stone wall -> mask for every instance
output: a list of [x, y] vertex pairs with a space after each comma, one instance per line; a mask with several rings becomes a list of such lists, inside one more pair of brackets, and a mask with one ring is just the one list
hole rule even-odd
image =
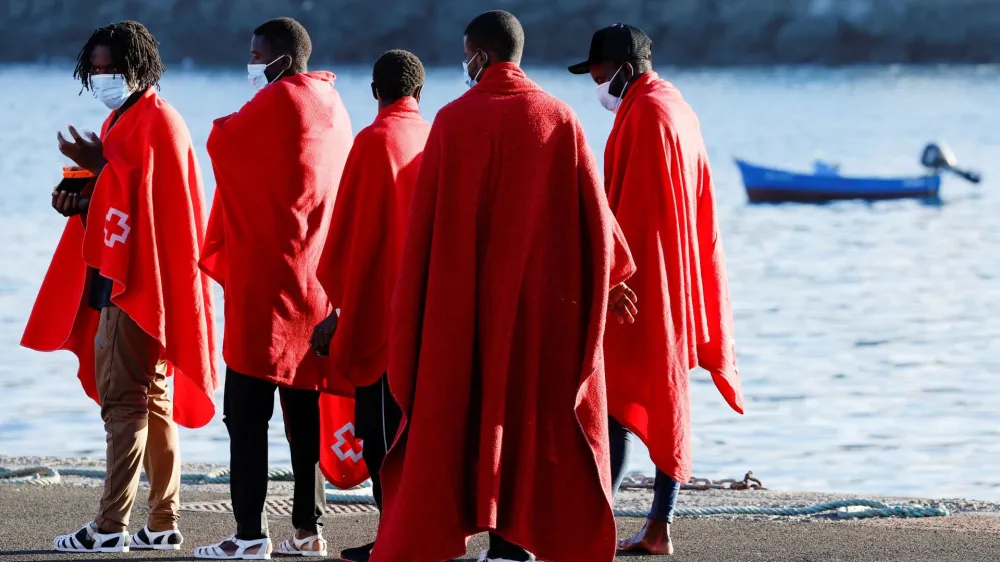
[[641, 27], [654, 39], [654, 58], [661, 64], [690, 65], [726, 65], [808, 63], [836, 64], [863, 63], [1000, 62], [1000, 0], [133, 0], [0, 0], [0, 61], [28, 61], [73, 58], [91, 30], [114, 20], [135, 19], [144, 22], [160, 41], [164, 59], [173, 62], [190, 59], [200, 64], [242, 64], [247, 57], [250, 34], [256, 25], [274, 16], [292, 16], [303, 22], [312, 34], [316, 62], [369, 64], [385, 49], [408, 48], [429, 64], [457, 64], [462, 60], [461, 35], [468, 20], [485, 9], [508, 9], [520, 18], [527, 32], [526, 61], [563, 64], [584, 58], [592, 31], [620, 20]]

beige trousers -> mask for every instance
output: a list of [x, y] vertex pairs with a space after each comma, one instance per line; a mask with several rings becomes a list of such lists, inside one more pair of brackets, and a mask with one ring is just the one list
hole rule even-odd
[[161, 361], [159, 344], [117, 307], [111, 306], [102, 310], [95, 346], [96, 381], [107, 438], [105, 488], [95, 522], [105, 532], [121, 532], [126, 529], [137, 494], [141, 468], [145, 469], [150, 486], [148, 527], [154, 532], [177, 528], [180, 480], [180, 460], [177, 428], [172, 419], [172, 406], [168, 392], [165, 362]]

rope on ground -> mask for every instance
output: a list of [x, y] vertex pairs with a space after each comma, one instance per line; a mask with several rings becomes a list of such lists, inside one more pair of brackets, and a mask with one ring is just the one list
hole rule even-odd
[[[753, 506], [679, 507], [674, 515], [681, 517], [701, 517], [717, 515], [803, 516], [838, 510], [837, 517], [847, 519], [860, 519], [878, 517], [940, 517], [950, 515], [945, 507], [913, 505], [890, 505], [878, 501], [860, 498], [839, 500], [801, 507], [781, 507], [777, 508]], [[14, 470], [0, 467], [0, 483], [25, 484], [42, 486], [60, 484], [62, 475], [98, 478], [105, 478], [104, 470], [64, 469], [59, 470], [49, 467], [39, 466]], [[375, 504], [370, 483], [348, 490], [338, 490], [327, 484], [326, 497], [328, 502], [350, 504]], [[192, 473], [182, 474], [182, 481], [189, 483], [228, 483], [230, 479], [229, 469], [221, 469], [208, 473]], [[268, 479], [274, 481], [292, 481], [292, 471], [286, 468], [268, 470]], [[614, 512], [617, 517], [630, 517], [645, 518], [649, 513], [641, 510], [618, 509]], [[849, 508], [868, 508], [859, 510]]]
[[[58, 469], [42, 466], [17, 469], [7, 469], [0, 466], [0, 483], [25, 484], [43, 486], [60, 484], [62, 476], [74, 476], [103, 479], [105, 475], [105, 470], [85, 469]], [[230, 471], [227, 467], [208, 473], [182, 473], [181, 478], [182, 482], [192, 484], [224, 484], [230, 482]], [[272, 481], [293, 481], [293, 475], [290, 468], [278, 468], [268, 470], [268, 479]]]
[[[878, 501], [863, 499], [846, 499], [803, 507], [773, 508], [750, 506], [731, 506], [678, 508], [674, 514], [678, 517], [704, 517], [714, 515], [749, 515], [794, 516], [811, 515], [844, 508], [857, 507], [867, 507], [862, 511], [842, 511], [837, 514], [838, 518], [855, 519], [878, 517], [938, 517], [950, 515], [948, 510], [942, 507], [926, 507], [918, 505], [889, 505]], [[329, 503], [375, 504], [370, 491], [364, 490], [327, 490], [326, 495]], [[625, 509], [615, 509], [614, 513], [616, 517], [647, 518], [648, 511]]]
[[[684, 507], [676, 509], [675, 515], [681, 517], [701, 517], [715, 515], [749, 515], [794, 516], [813, 515], [829, 511], [845, 509], [837, 513], [837, 518], [852, 519], [860, 519], [878, 517], [901, 517], [905, 518], [922, 517], [941, 517], [950, 515], [946, 508], [937, 506], [929, 507], [918, 505], [890, 505], [879, 501], [857, 498], [859, 499], [845, 499], [802, 507], [794, 507], [772, 508], [756, 506]], [[639, 510], [615, 510], [615, 516], [646, 518], [649, 513]], [[869, 509], [853, 511], [846, 508], [864, 507]]]
[[375, 503], [370, 482], [366, 482], [360, 486], [352, 489], [344, 490], [335, 488], [328, 484], [326, 486], [326, 499], [328, 503], [349, 504], [361, 504], [374, 505]]

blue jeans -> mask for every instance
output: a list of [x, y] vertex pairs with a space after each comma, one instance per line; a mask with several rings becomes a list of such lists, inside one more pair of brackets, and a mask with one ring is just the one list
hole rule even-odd
[[[609, 433], [610, 451], [613, 486], [613, 494], [617, 494], [628, 468], [628, 460], [634, 434], [627, 429], [613, 418], [609, 416]], [[680, 483], [658, 469], [655, 476], [653, 503], [648, 518], [655, 520], [664, 521], [670, 525], [673, 521], [680, 489]]]

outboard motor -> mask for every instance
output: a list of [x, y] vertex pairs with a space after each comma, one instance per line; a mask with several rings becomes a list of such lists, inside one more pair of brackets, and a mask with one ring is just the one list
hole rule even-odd
[[930, 143], [924, 149], [921, 158], [921, 164], [927, 168], [931, 169], [934, 173], [938, 173], [943, 170], [953, 173], [972, 183], [977, 184], [981, 181], [981, 177], [979, 173], [973, 171], [960, 169], [956, 167], [957, 161], [954, 155], [948, 147], [942, 144]]

